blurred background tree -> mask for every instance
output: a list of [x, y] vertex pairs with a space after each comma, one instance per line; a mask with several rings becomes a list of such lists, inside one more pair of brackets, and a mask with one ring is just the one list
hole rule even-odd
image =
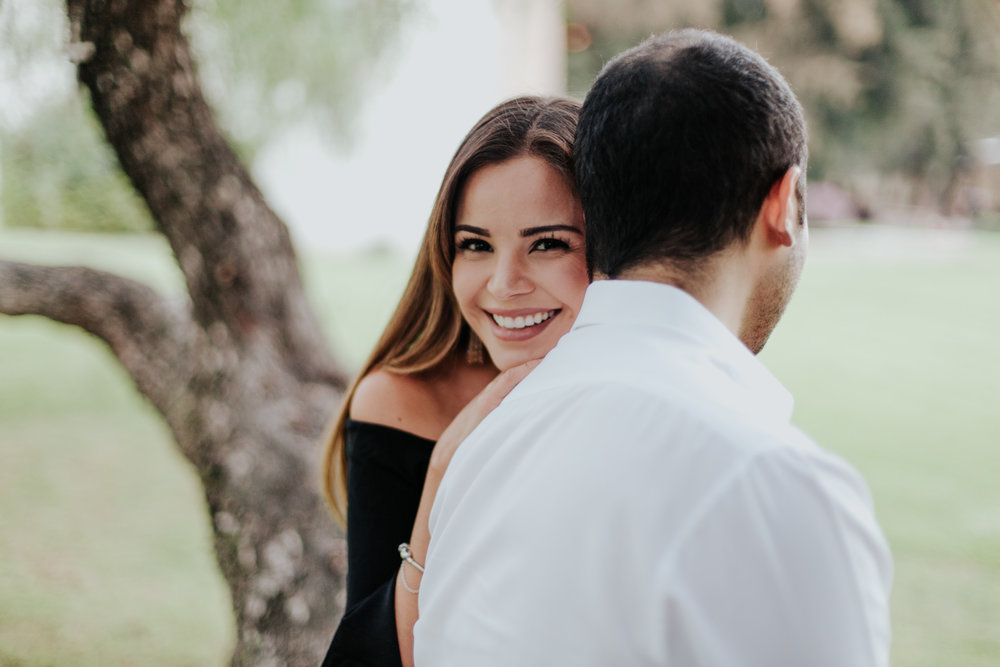
[[654, 32], [685, 26], [711, 28], [733, 35], [761, 52], [788, 77], [806, 109], [810, 130], [810, 181], [829, 181], [854, 193], [861, 214], [902, 205], [930, 207], [946, 214], [975, 214], [978, 203], [968, 201], [971, 173], [976, 166], [975, 142], [1000, 135], [1000, 28], [1000, 3], [990, 0], [716, 0], [662, 3], [655, 0], [630, 0], [613, 4], [594, 0], [568, 0], [569, 87], [574, 94], [583, 95], [604, 62], [618, 52]]
[[[306, 121], [340, 144], [349, 146], [358, 103], [387, 55], [391, 55], [400, 22], [415, 11], [415, 0], [348, 0], [333, 3], [315, 0], [275, 3], [260, 0], [194, 0], [184, 26], [199, 66], [203, 90], [230, 142], [247, 163], [261, 147], [288, 127]], [[58, 85], [75, 74], [65, 51], [70, 33], [64, 4], [58, 0], [6, 0], [0, 4], [0, 76], [7, 80], [7, 98], [0, 110], [0, 222], [8, 226], [107, 231], [150, 231], [154, 223], [119, 168], [83, 91]]]
[[[329, 111], [333, 132], [349, 126], [348, 106], [383, 41], [392, 39], [396, 3], [341, 2], [332, 13], [318, 0], [282, 7], [289, 19], [320, 23], [307, 28], [266, 22], [271, 6], [265, 3], [215, 3], [217, 31], [206, 21], [202, 41], [213, 38], [202, 57], [245, 47], [246, 61], [224, 59], [211, 69], [236, 78], [235, 94], [205, 98], [188, 37], [188, 8], [182, 0], [119, 1], [67, 0], [61, 11], [24, 3], [4, 6], [4, 32], [14, 46], [6, 57], [24, 61], [25, 84], [13, 98], [4, 152], [10, 196], [27, 223], [100, 228], [141, 226], [123, 208], [139, 212], [138, 196], [169, 246], [185, 281], [186, 299], [116, 273], [85, 266], [53, 266], [0, 259], [0, 313], [13, 316], [37, 315], [84, 330], [104, 342], [169, 429], [179, 449], [197, 471], [212, 522], [215, 554], [230, 591], [237, 628], [233, 664], [314, 665], [321, 659], [339, 613], [344, 565], [336, 554], [344, 549], [316, 486], [315, 449], [348, 375], [325, 339], [304, 289], [289, 230], [267, 204], [245, 166], [246, 153], [284, 123], [299, 122], [315, 105]], [[50, 55], [24, 40], [32, 33], [52, 39], [75, 68], [81, 86], [67, 98], [42, 90], [61, 67], [45, 68]], [[310, 84], [309, 73], [324, 81], [316, 98], [303, 92], [288, 104], [288, 84], [263, 64], [287, 55], [284, 67]], [[264, 14], [256, 43], [246, 34], [227, 43], [220, 27], [244, 12]], [[229, 112], [238, 131], [220, 129], [213, 104]], [[262, 67], [258, 72], [225, 72], [226, 63]], [[301, 41], [286, 38], [292, 31], [307, 36]], [[350, 76], [323, 78], [342, 69]], [[126, 176], [136, 194], [126, 193]], [[98, 188], [88, 202], [87, 188]]]

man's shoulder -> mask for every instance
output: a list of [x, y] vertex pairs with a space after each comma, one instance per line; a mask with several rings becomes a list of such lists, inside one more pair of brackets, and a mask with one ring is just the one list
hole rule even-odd
[[[570, 450], [583, 441], [593, 451], [614, 459], [626, 478], [630, 472], [627, 467], [662, 467], [665, 471], [682, 464], [687, 474], [714, 486], [719, 479], [750, 479], [761, 475], [801, 480], [869, 500], [868, 490], [858, 472], [841, 457], [822, 448], [811, 437], [779, 415], [723, 400], [714, 400], [709, 388], [663, 379], [659, 382], [636, 382], [621, 374], [581, 373], [566, 381], [546, 380], [513, 393], [490, 418], [482, 434], [490, 450], [513, 439], [527, 456], [535, 449], [551, 452], [561, 448]], [[726, 398], [739, 400], [738, 393]]]
[[748, 459], [745, 475], [770, 480], [784, 480], [789, 486], [803, 486], [822, 491], [823, 494], [843, 498], [851, 497], [863, 500], [867, 504], [871, 504], [870, 491], [862, 476], [852, 464], [838, 454], [822, 447], [806, 434], [791, 424], [774, 436], [765, 435], [767, 445], [761, 447]]
[[[581, 368], [571, 368], [557, 359], [552, 364], [548, 358], [514, 389], [494, 414], [498, 418], [513, 418], [523, 412], [570, 413], [575, 421], [586, 422], [614, 421], [625, 426], [642, 424], [643, 429], [672, 431], [684, 424], [696, 424], [705, 431], [716, 433], [716, 438], [765, 443], [772, 439], [800, 449], [814, 448], [811, 439], [774, 411], [756, 409], [745, 388], [734, 383], [720, 368], [678, 360], [650, 359], [648, 364], [621, 365], [602, 360]], [[626, 414], [633, 414], [633, 421], [625, 419]]]

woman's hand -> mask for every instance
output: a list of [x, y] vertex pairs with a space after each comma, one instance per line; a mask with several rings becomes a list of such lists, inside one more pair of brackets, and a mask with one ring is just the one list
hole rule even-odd
[[436, 474], [439, 479], [446, 469], [459, 445], [508, 394], [529, 373], [539, 364], [541, 360], [532, 360], [506, 370], [498, 375], [474, 398], [459, 412], [439, 438], [433, 450], [428, 469]]
[[[430, 511], [443, 475], [460, 444], [527, 374], [537, 366], [540, 360], [534, 360], [511, 368], [501, 373], [461, 410], [438, 439], [433, 451], [409, 545], [413, 558], [419, 563], [424, 563], [430, 538], [428, 524]], [[396, 621], [402, 664], [406, 667], [413, 666], [413, 627], [418, 617], [417, 595], [408, 591], [406, 587], [418, 589], [422, 576], [421, 572], [409, 565], [402, 565], [407, 569], [404, 587], [402, 568], [397, 575], [395, 600]]]

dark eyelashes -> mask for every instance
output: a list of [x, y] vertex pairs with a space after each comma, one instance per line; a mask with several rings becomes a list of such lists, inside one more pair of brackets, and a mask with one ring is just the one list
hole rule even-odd
[[564, 250], [570, 248], [570, 243], [560, 238], [553, 236], [546, 236], [535, 241], [532, 245], [532, 249], [545, 250], [551, 250], [555, 249]]
[[489, 243], [482, 239], [475, 237], [467, 237], [456, 242], [456, 249], [460, 250], [481, 251], [491, 250]]
[[[530, 252], [540, 252], [563, 251], [572, 249], [573, 245], [571, 241], [560, 238], [556, 236], [546, 236], [534, 240], [530, 246]], [[474, 236], [463, 238], [456, 239], [455, 246], [456, 250], [460, 251], [483, 252], [491, 252], [493, 249], [490, 243], [486, 240], [482, 238]]]

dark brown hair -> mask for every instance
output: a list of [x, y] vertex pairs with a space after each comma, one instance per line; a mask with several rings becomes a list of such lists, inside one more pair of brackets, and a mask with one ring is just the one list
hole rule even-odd
[[689, 268], [734, 241], [745, 240], [768, 192], [790, 167], [798, 165], [803, 170], [797, 195], [803, 205], [807, 153], [803, 110], [781, 74], [756, 53], [728, 37], [706, 31], [684, 30], [656, 36], [614, 58], [601, 72], [583, 105], [576, 136], [575, 154], [577, 181], [587, 222], [587, 258], [591, 270], [613, 277], [645, 261], [667, 260]]

